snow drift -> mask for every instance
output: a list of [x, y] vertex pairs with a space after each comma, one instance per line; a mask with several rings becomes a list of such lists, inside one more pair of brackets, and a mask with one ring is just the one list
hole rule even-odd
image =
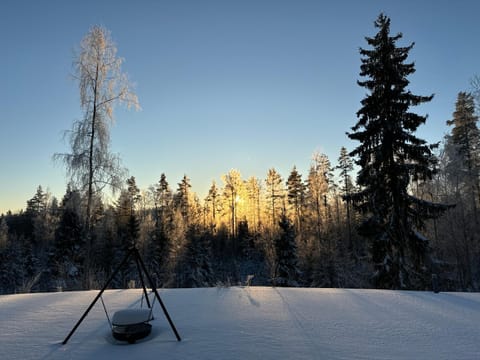
[[[66, 345], [61, 345], [62, 341], [99, 291], [10, 295], [0, 296], [0, 347], [2, 359], [138, 359], [142, 358], [177, 359], [369, 359], [480, 359], [480, 293], [435, 293], [406, 291], [248, 287], [226, 288], [170, 289], [161, 290], [160, 294], [182, 338], [178, 343], [159, 306], [155, 304], [152, 334], [132, 346], [113, 339], [102, 305], [98, 302]], [[120, 309], [140, 307], [142, 289], [106, 291], [103, 297], [110, 315]]]

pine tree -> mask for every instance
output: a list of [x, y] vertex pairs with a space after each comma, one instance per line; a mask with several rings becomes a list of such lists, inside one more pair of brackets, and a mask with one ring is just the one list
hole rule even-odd
[[[235, 169], [231, 169], [226, 175], [222, 176], [222, 180], [224, 183], [224, 189], [223, 193], [224, 199], [226, 206], [223, 207], [226, 209], [230, 209], [230, 218], [231, 236], [234, 242], [236, 237], [237, 231], [238, 209], [238, 202], [242, 187], [243, 187], [243, 183], [240, 172]], [[237, 244], [233, 244], [233, 248], [235, 248]]]
[[190, 179], [185, 174], [179, 184], [178, 182], [178, 187], [177, 191], [175, 195], [175, 204], [176, 208], [180, 210], [186, 224], [188, 225], [191, 219], [189, 218], [190, 212], [191, 196], [190, 187], [191, 189]]
[[130, 211], [133, 213], [136, 209], [136, 206], [141, 199], [140, 190], [136, 184], [136, 180], [134, 176], [132, 176], [126, 181], [127, 183], [127, 191], [131, 200], [131, 207]]
[[156, 215], [161, 218], [167, 209], [170, 205], [172, 198], [172, 193], [164, 173], [162, 173], [155, 193], [155, 208], [160, 213]]
[[261, 180], [253, 176], [246, 181], [247, 205], [249, 217], [249, 222], [253, 227], [255, 233], [258, 233], [262, 223], [261, 218], [261, 192], [262, 194]]
[[80, 197], [79, 193], [68, 186], [61, 205], [61, 215], [59, 223], [55, 233], [54, 249], [49, 260], [52, 275], [57, 281], [57, 285], [66, 285], [70, 289], [75, 288], [79, 285], [78, 282], [82, 273], [82, 266], [85, 254], [84, 251], [84, 239], [82, 236], [82, 221], [79, 212]]
[[215, 234], [215, 230], [217, 222], [217, 214], [219, 206], [220, 201], [219, 200], [219, 191], [215, 182], [213, 181], [208, 193], [207, 197], [205, 199], [205, 211], [209, 217], [208, 226], [211, 232]]
[[348, 153], [346, 148], [342, 147], [341, 149], [337, 167], [340, 171], [340, 176], [342, 183], [341, 192], [343, 197], [346, 201], [346, 217], [348, 233], [348, 245], [349, 249], [353, 250], [355, 256], [358, 249], [358, 245], [354, 246], [352, 239], [351, 222], [351, 208], [349, 198], [350, 195], [353, 190], [353, 185], [350, 173], [353, 169], [353, 162]]
[[420, 232], [426, 219], [439, 216], [447, 207], [418, 199], [409, 194], [408, 187], [411, 180], [426, 180], [431, 178], [434, 172], [435, 159], [432, 153], [433, 146], [429, 146], [424, 140], [417, 138], [414, 134], [418, 127], [426, 121], [426, 116], [421, 116], [409, 111], [409, 108], [430, 101], [433, 96], [414, 96], [407, 88], [409, 81], [407, 77], [415, 72], [414, 64], [405, 62], [413, 45], [405, 47], [397, 47], [396, 42], [402, 37], [401, 33], [390, 37], [390, 19], [381, 13], [374, 24], [378, 31], [374, 38], [367, 37], [366, 40], [371, 49], [360, 49], [362, 65], [360, 75], [366, 79], [357, 83], [368, 91], [368, 95], [361, 101], [362, 107], [357, 113], [358, 121], [348, 136], [361, 144], [349, 154], [358, 157], [357, 163], [360, 168], [356, 182], [362, 189], [349, 197], [357, 209], [366, 214], [367, 218], [358, 231], [370, 240], [372, 257], [375, 269], [374, 282], [377, 287], [396, 288], [425, 287], [427, 270], [428, 241]]
[[169, 279], [167, 274], [170, 247], [171, 243], [168, 234], [168, 225], [173, 215], [172, 200], [172, 193], [164, 173], [162, 173], [158, 185], [154, 191], [154, 195], [155, 211], [154, 215], [155, 221], [154, 230], [152, 236], [151, 259], [150, 263], [154, 271], [154, 275], [157, 281], [157, 286], [162, 286]]
[[265, 179], [266, 189], [267, 210], [269, 210], [271, 221], [272, 227], [272, 231], [277, 221], [277, 219], [280, 213], [285, 210], [285, 190], [283, 185], [283, 181], [281, 175], [273, 168], [268, 170], [267, 178]]
[[27, 218], [27, 225], [25, 233], [26, 237], [34, 241], [36, 245], [41, 242], [41, 239], [35, 239], [35, 223], [37, 218], [46, 212], [47, 208], [47, 194], [43, 190], [42, 186], [39, 185], [34, 196], [31, 199], [27, 201], [27, 206], [25, 214]]
[[480, 132], [477, 126], [478, 118], [475, 114], [475, 105], [473, 95], [469, 93], [460, 92], [457, 99], [455, 112], [453, 114], [453, 119], [447, 121], [447, 125], [453, 126], [451, 136], [447, 136], [447, 142], [451, 143], [451, 147], [455, 152], [452, 157], [453, 159], [460, 158], [460, 165], [455, 160], [453, 164], [455, 175], [459, 177], [467, 188], [472, 202], [472, 206], [475, 222], [478, 223], [477, 206], [477, 198], [480, 202]]
[[308, 206], [313, 215], [314, 225], [317, 241], [320, 242], [322, 235], [326, 233], [327, 203], [327, 198], [332, 179], [331, 164], [326, 154], [314, 153], [307, 180], [307, 192]]
[[[126, 182], [127, 188], [122, 190], [116, 204], [115, 215], [117, 235], [117, 242], [115, 254], [115, 263], [118, 263], [124, 256], [126, 252], [132, 245], [136, 245], [139, 236], [140, 228], [136, 207], [140, 199], [140, 191], [136, 184], [135, 177], [131, 176]], [[120, 286], [126, 288], [129, 280], [134, 280], [133, 275], [135, 271], [133, 264], [128, 264], [128, 266], [121, 269], [120, 274]]]
[[287, 180], [287, 195], [288, 203], [292, 209], [294, 216], [297, 233], [301, 234], [302, 232], [301, 221], [303, 213], [303, 208], [305, 205], [306, 191], [306, 187], [303, 182], [301, 174], [297, 170], [295, 166], [294, 166]]
[[169, 249], [170, 251], [168, 261], [168, 267], [167, 271], [168, 279], [164, 279], [166, 280], [165, 286], [169, 286], [180, 287], [182, 280], [180, 274], [182, 266], [181, 262], [184, 258], [183, 255], [185, 254], [187, 241], [187, 235], [188, 227], [180, 210], [181, 209], [176, 208], [168, 222], [166, 230], [166, 235], [169, 241]]
[[27, 212], [36, 215], [46, 210], [47, 204], [47, 195], [43, 190], [42, 186], [40, 184], [37, 188], [35, 195], [31, 199], [27, 201]]
[[131, 205], [130, 214], [128, 222], [128, 235], [130, 240], [132, 244], [136, 244], [139, 237], [140, 231], [140, 223], [138, 213], [138, 205], [141, 199], [140, 189], [137, 187], [135, 177], [133, 176], [126, 180], [128, 185], [127, 189], [130, 199]]
[[480, 221], [478, 211], [480, 196], [480, 132], [477, 126], [478, 118], [475, 114], [475, 103], [473, 95], [469, 93], [459, 92], [452, 120], [447, 121], [447, 125], [453, 126], [451, 134], [446, 136], [445, 153], [448, 162], [446, 168], [447, 177], [452, 184], [457, 207], [456, 216], [460, 223], [455, 252], [459, 258], [458, 267], [463, 288], [476, 288], [475, 278], [479, 265], [477, 261], [480, 251]]
[[135, 176], [134, 178], [133, 176], [126, 180], [127, 189], [121, 192], [117, 205], [116, 213], [117, 219], [118, 235], [122, 242], [122, 247], [126, 249], [136, 242], [139, 232], [139, 223], [136, 212], [136, 206], [140, 198], [140, 191], [136, 184]]
[[300, 275], [297, 262], [297, 248], [295, 240], [295, 230], [293, 225], [285, 214], [282, 214], [279, 221], [280, 233], [276, 238], [274, 243], [275, 249], [275, 267], [273, 281], [274, 286], [298, 286], [298, 282]]
[[194, 226], [191, 226], [186, 235], [186, 242], [181, 257], [176, 265], [178, 277], [177, 282], [177, 287], [186, 287], [190, 288], [197, 287], [207, 287], [213, 285], [213, 274], [211, 262], [211, 251], [209, 238], [206, 233], [204, 233]]

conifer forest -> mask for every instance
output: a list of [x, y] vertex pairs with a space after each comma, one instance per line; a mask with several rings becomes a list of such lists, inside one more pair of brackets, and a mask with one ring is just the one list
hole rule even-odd
[[[480, 133], [478, 126], [480, 111], [480, 78], [472, 74], [472, 80], [458, 96], [450, 118], [444, 120], [451, 131], [437, 143], [430, 144], [416, 135], [417, 128], [430, 119], [414, 107], [434, 100], [433, 94], [414, 94], [409, 90], [410, 76], [417, 70], [408, 53], [414, 45], [398, 46], [398, 40], [410, 41], [390, 32], [390, 18], [380, 13], [374, 24], [375, 35], [360, 45], [358, 85], [365, 93], [344, 139], [339, 139], [338, 158], [330, 159], [321, 152], [314, 152], [307, 173], [300, 173], [294, 165], [289, 173], [281, 174], [273, 167], [258, 176], [246, 178], [235, 168], [224, 174], [210, 174], [221, 180], [212, 182], [209, 189], [199, 189], [207, 195], [199, 197], [187, 174], [180, 179], [170, 179], [157, 163], [159, 176], [149, 188], [139, 189], [135, 176], [122, 167], [120, 159], [110, 152], [110, 128], [113, 123], [114, 105], [138, 108], [139, 100], [121, 70], [122, 59], [118, 58], [108, 30], [95, 26], [84, 37], [74, 60], [83, 117], [65, 133], [72, 152], [53, 155], [54, 161], [66, 169], [67, 185], [63, 198], [56, 198], [39, 184], [21, 212], [0, 214], [0, 294], [40, 291], [75, 290], [100, 288], [132, 246], [136, 246], [158, 287], [196, 287], [246, 285], [472, 291], [480, 291]], [[140, 285], [136, 264], [127, 264], [112, 281], [115, 289]], [[341, 145], [348, 137], [356, 145], [351, 150]]]

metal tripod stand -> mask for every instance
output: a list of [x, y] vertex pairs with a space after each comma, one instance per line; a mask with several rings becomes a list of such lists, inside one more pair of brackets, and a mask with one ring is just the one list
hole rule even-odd
[[132, 245], [128, 250], [124, 258], [112, 274], [98, 294], [81, 317], [62, 343], [64, 346], [76, 330], [101, 296], [102, 294], [108, 287], [121, 268], [126, 265], [128, 261], [132, 259], [135, 261], [141, 283], [148, 307], [152, 307], [148, 298], [142, 271], [145, 275], [151, 288], [155, 295], [163, 311], [168, 322], [178, 341], [181, 341], [181, 338], [175, 327], [161, 298], [150, 275], [147, 270], [145, 265], [135, 245]]

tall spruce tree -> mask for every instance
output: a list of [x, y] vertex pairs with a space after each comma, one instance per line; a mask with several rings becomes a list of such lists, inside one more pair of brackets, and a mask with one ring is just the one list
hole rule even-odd
[[358, 122], [347, 135], [353, 140], [357, 140], [361, 144], [349, 154], [358, 158], [356, 162], [360, 169], [357, 180], [361, 190], [349, 196], [355, 207], [368, 216], [359, 229], [360, 234], [370, 239], [370, 248], [375, 270], [373, 280], [376, 287], [397, 289], [408, 288], [424, 288], [427, 284], [429, 268], [428, 263], [429, 244], [426, 238], [419, 233], [426, 219], [438, 217], [448, 206], [428, 202], [414, 197], [408, 191], [410, 180], [429, 180], [434, 172], [436, 160], [432, 152], [435, 145], [429, 145], [414, 135], [418, 127], [426, 121], [427, 117], [410, 112], [410, 107], [431, 101], [433, 96], [414, 96], [407, 88], [409, 81], [407, 77], [415, 72], [414, 64], [406, 62], [408, 55], [414, 44], [404, 47], [398, 47], [396, 42], [403, 37], [401, 33], [390, 37], [390, 18], [381, 13], [375, 22], [375, 27], [379, 29], [375, 37], [365, 37], [370, 49], [360, 49], [362, 65], [360, 75], [366, 79], [357, 83], [369, 92], [361, 102], [362, 108], [357, 112]]
[[451, 135], [447, 137], [450, 147], [455, 153], [451, 155], [452, 160], [460, 158], [460, 164], [456, 160], [451, 168], [462, 181], [467, 189], [468, 195], [472, 202], [472, 206], [475, 222], [478, 223], [477, 206], [477, 200], [480, 200], [480, 131], [477, 126], [478, 118], [475, 114], [475, 104], [473, 95], [465, 92], [460, 92], [457, 99], [453, 119], [447, 121], [447, 125], [453, 126]]

